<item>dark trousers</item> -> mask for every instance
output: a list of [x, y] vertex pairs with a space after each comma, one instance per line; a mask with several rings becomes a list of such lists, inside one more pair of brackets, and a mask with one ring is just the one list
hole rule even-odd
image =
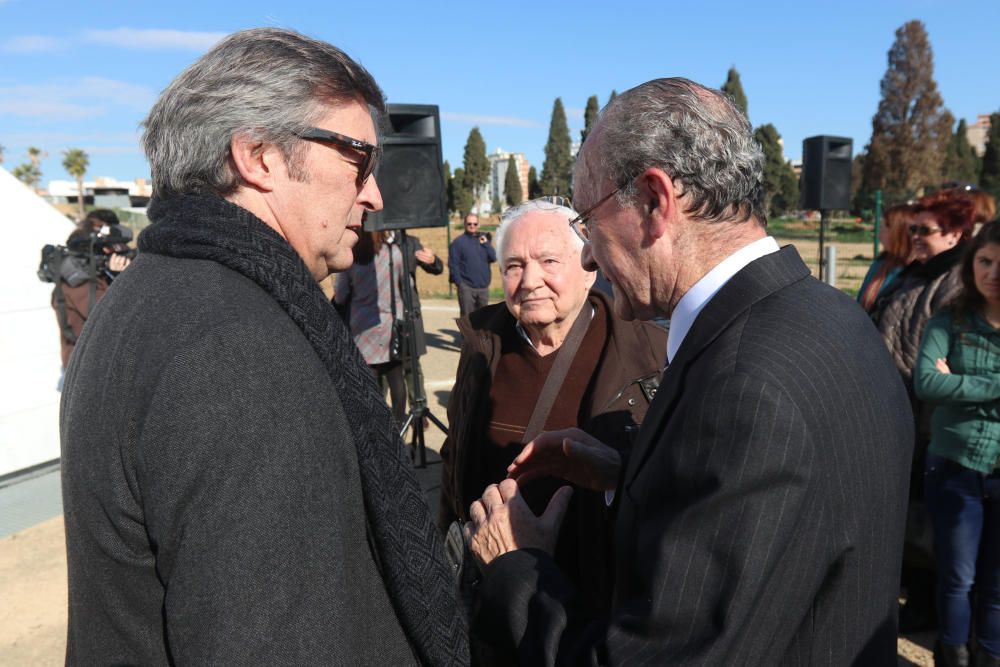
[[925, 497], [934, 530], [934, 544], [938, 570], [938, 619], [941, 642], [951, 645], [965, 645], [969, 639], [973, 605], [973, 586], [975, 586], [976, 636], [979, 646], [994, 656], [1000, 656], [1000, 473], [988, 475], [970, 469], [950, 460], [928, 453], [926, 466]]
[[388, 385], [391, 410], [399, 428], [406, 419], [406, 410], [407, 390], [404, 375], [403, 365], [401, 361], [391, 361], [385, 363], [375, 364], [370, 366], [374, 372], [384, 395], [386, 384]]
[[488, 287], [480, 288], [474, 288], [466, 285], [458, 284], [458, 297], [460, 309], [460, 315], [463, 316], [477, 309], [488, 305]]

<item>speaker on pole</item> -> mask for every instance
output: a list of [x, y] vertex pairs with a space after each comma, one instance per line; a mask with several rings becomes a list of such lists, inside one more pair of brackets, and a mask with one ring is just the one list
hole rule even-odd
[[439, 110], [437, 105], [388, 104], [390, 129], [382, 138], [383, 156], [373, 175], [383, 196], [384, 210], [367, 216], [365, 230], [373, 231], [445, 226], [448, 221], [443, 174]]
[[803, 155], [801, 201], [801, 208], [808, 210], [829, 210], [848, 209], [850, 205], [852, 154], [852, 139], [825, 135], [809, 137], [803, 141]]

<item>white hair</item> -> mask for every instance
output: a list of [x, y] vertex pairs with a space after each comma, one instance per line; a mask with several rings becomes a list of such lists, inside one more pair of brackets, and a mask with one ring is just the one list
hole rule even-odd
[[507, 233], [513, 224], [529, 212], [542, 212], [556, 215], [563, 218], [566, 222], [566, 231], [572, 239], [575, 249], [582, 252], [583, 242], [579, 237], [569, 226], [569, 222], [578, 216], [577, 212], [570, 207], [553, 203], [543, 198], [530, 200], [505, 210], [502, 214], [500, 223], [496, 231], [496, 240], [497, 252], [502, 261]]

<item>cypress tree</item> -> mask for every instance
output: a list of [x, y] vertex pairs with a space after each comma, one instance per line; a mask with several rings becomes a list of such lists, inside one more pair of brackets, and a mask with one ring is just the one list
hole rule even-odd
[[544, 150], [545, 158], [540, 179], [541, 190], [544, 195], [554, 195], [569, 196], [572, 165], [571, 152], [571, 140], [563, 104], [560, 98], [556, 98], [553, 108], [548, 139]]
[[728, 72], [726, 81], [721, 87], [721, 91], [729, 95], [738, 108], [743, 112], [743, 114], [748, 116], [748, 101], [742, 86], [739, 74], [735, 67], [731, 67]]
[[597, 96], [595, 95], [588, 98], [584, 114], [584, 128], [581, 132], [581, 142], [585, 141], [587, 137], [590, 133], [597, 119], [599, 112], [599, 104]]
[[490, 167], [486, 152], [486, 146], [478, 127], [472, 127], [464, 151], [463, 164], [464, 168], [463, 179], [463, 188], [473, 197], [473, 206], [478, 207], [484, 190], [488, 183], [490, 172]]
[[766, 124], [757, 128], [754, 132], [754, 138], [762, 148], [765, 158], [764, 170], [765, 208], [771, 215], [778, 215], [797, 205], [798, 199], [798, 180], [788, 162], [784, 160], [780, 135], [772, 124]]
[[961, 119], [958, 123], [957, 127], [948, 144], [943, 176], [944, 180], [951, 180], [966, 183], [977, 184], [980, 170], [979, 159], [967, 138], [967, 126], [965, 120]]
[[523, 201], [523, 193], [518, 171], [518, 166], [515, 158], [512, 155], [507, 161], [506, 173], [504, 184], [505, 197], [506, 203], [510, 206], [515, 206], [519, 204]]
[[456, 168], [450, 185], [449, 198], [451, 209], [462, 217], [472, 211], [473, 205], [473, 195], [464, 188], [464, 170], [461, 168]]
[[538, 180], [536, 168], [532, 165], [529, 169], [528, 178], [528, 195], [529, 199], [534, 199], [542, 196], [541, 188]]
[[444, 191], [446, 195], [446, 207], [449, 212], [455, 211], [452, 189], [452, 176], [449, 162], [445, 159], [442, 170]]
[[991, 114], [990, 119], [990, 128], [987, 140], [986, 148], [983, 158], [980, 180], [980, 187], [995, 197], [1000, 198], [1000, 112]]

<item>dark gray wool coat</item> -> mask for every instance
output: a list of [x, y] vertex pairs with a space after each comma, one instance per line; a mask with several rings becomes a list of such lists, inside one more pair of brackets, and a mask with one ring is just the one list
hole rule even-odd
[[88, 323], [68, 372], [61, 415], [63, 482], [70, 588], [67, 664], [410, 664], [416, 661], [397, 619], [369, 545], [355, 443], [329, 375], [305, 336], [275, 301], [249, 279], [214, 262], [143, 254], [119, 277]]

